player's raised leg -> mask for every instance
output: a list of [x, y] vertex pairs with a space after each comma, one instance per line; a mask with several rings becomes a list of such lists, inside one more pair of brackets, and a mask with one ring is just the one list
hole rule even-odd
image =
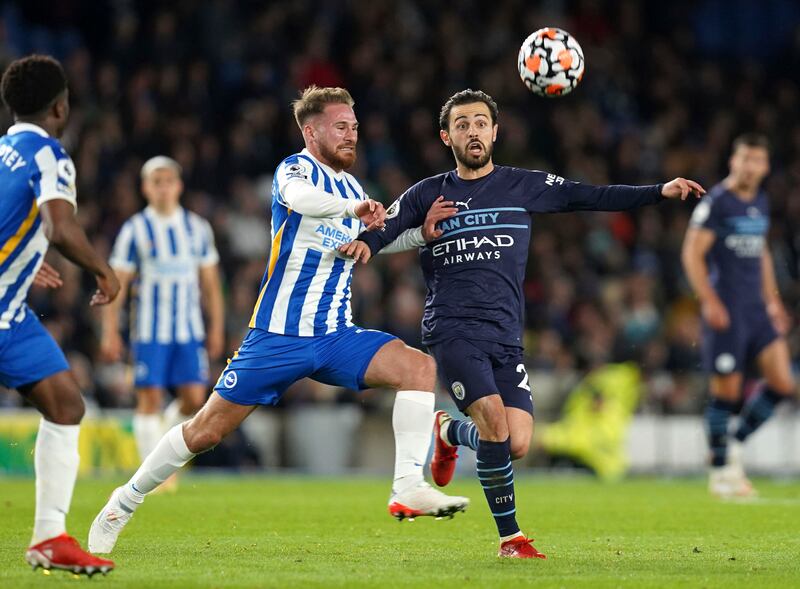
[[434, 489], [424, 481], [423, 470], [430, 446], [435, 397], [433, 391], [436, 378], [436, 364], [430, 356], [407, 346], [397, 339], [383, 345], [371, 359], [364, 377], [365, 384], [370, 387], [385, 387], [397, 390], [392, 419], [395, 441], [395, 469], [389, 508], [390, 513], [399, 519], [428, 515], [440, 517], [453, 514], [466, 508], [470, 500], [463, 497], [450, 497]]
[[103, 553], [111, 552], [121, 531], [144, 500], [146, 496], [198, 454], [213, 448], [225, 437], [239, 426], [244, 419], [255, 409], [256, 405], [242, 405], [228, 401], [215, 392], [196, 416], [184, 424], [175, 426], [166, 433], [130, 480], [113, 492], [110, 499], [93, 521], [89, 534], [89, 548], [92, 552]]
[[36, 441], [34, 464], [36, 476], [36, 505], [33, 538], [25, 556], [27, 562], [34, 567], [57, 568], [91, 575], [97, 572], [105, 573], [114, 568], [113, 562], [95, 557], [81, 550], [76, 540], [67, 534], [65, 520], [69, 510], [79, 464], [78, 443], [79, 425], [84, 413], [84, 404], [77, 384], [68, 370], [62, 370], [35, 383], [18, 387], [20, 391], [40, 412], [42, 416]]

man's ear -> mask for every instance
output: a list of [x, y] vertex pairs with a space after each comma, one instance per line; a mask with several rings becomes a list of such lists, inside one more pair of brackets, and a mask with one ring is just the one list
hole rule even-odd
[[440, 137], [442, 141], [446, 146], [451, 147], [450, 137], [448, 132], [444, 130], [440, 130]]

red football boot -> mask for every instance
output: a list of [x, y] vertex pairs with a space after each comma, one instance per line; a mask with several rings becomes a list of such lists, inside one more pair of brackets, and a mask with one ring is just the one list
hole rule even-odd
[[25, 554], [25, 559], [35, 570], [39, 567], [46, 569], [59, 569], [69, 571], [78, 574], [85, 574], [91, 576], [99, 572], [105, 575], [115, 567], [112, 561], [96, 557], [82, 550], [76, 539], [65, 533], [29, 547]]
[[444, 411], [438, 411], [435, 415], [434, 428], [433, 428], [435, 439], [435, 450], [430, 465], [431, 474], [434, 481], [440, 487], [446, 486], [451, 481], [453, 477], [458, 456], [456, 446], [451, 446], [442, 439], [441, 433], [442, 425], [449, 421], [452, 422], [452, 417]]
[[498, 553], [498, 557], [509, 558], [533, 558], [546, 559], [546, 555], [539, 552], [533, 545], [533, 538], [527, 538], [524, 536], [519, 536], [502, 543], [501, 544]]

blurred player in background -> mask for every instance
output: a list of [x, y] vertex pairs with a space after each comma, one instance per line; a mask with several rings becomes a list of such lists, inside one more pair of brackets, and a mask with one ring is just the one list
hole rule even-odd
[[[382, 205], [368, 198], [355, 178], [346, 172], [355, 162], [358, 126], [349, 92], [340, 88], [309, 87], [294, 104], [295, 118], [305, 141], [306, 149], [285, 159], [277, 168], [273, 181], [272, 224], [273, 240], [268, 265], [250, 323], [250, 331], [220, 377], [208, 402], [195, 417], [182, 426], [172, 427], [127, 484], [117, 489], [92, 523], [89, 538], [90, 551], [110, 553], [123, 527], [147, 495], [197, 454], [211, 448], [234, 429], [259, 405], [275, 404], [290, 385], [306, 376], [331, 385], [360, 389], [378, 387], [397, 389], [392, 421], [396, 445], [395, 471], [389, 510], [396, 516], [451, 515], [466, 508], [469, 499], [445, 495], [424, 482], [423, 467], [431, 442], [436, 371], [435, 360], [386, 333], [353, 325], [349, 297], [354, 262], [340, 255], [336, 248], [354, 239], [364, 226], [370, 229], [382, 226], [385, 215]], [[421, 226], [401, 235], [393, 247], [397, 252], [425, 244]]]
[[[722, 497], [754, 495], [754, 489], [745, 475], [742, 464], [742, 443], [771, 416], [777, 403], [794, 395], [795, 387], [788, 346], [784, 337], [790, 324], [777, 287], [772, 258], [766, 241], [769, 227], [769, 206], [767, 194], [759, 187], [769, 171], [769, 147], [765, 136], [746, 133], [735, 140], [729, 163], [729, 175], [711, 190], [707, 199], [697, 205], [684, 241], [682, 257], [686, 275], [700, 302], [703, 322], [703, 367], [710, 375], [710, 400], [705, 416], [711, 454], [710, 493]], [[754, 360], [764, 381], [763, 385], [747, 402], [741, 412], [738, 427], [729, 441], [729, 417], [738, 408], [742, 392], [743, 373]]]
[[[219, 260], [210, 223], [180, 206], [179, 201], [183, 188], [180, 165], [170, 157], [158, 156], [147, 161], [141, 169], [142, 191], [149, 205], [124, 223], [114, 245], [110, 263], [121, 280], [120, 296], [102, 312], [101, 356], [108, 361], [119, 361], [123, 356], [124, 345], [120, 332], [119, 319], [128, 288], [132, 287], [131, 353], [135, 371], [137, 406], [133, 421], [133, 429], [141, 460], [150, 453], [166, 431], [196, 413], [206, 400], [208, 381], [208, 360], [218, 358], [224, 351], [224, 307], [218, 267]], [[178, 398], [167, 407], [162, 420], [163, 393], [173, 387]], [[201, 301], [205, 309], [208, 328], [205, 330]]]
[[[84, 405], [79, 387], [60, 348], [26, 304], [27, 293], [41, 266], [50, 242], [63, 256], [95, 275], [98, 288], [91, 301], [92, 305], [106, 305], [118, 295], [119, 284], [112, 269], [93, 249], [75, 217], [76, 206], [75, 167], [58, 140], [65, 128], [69, 114], [67, 80], [61, 65], [50, 57], [34, 55], [10, 63], [0, 82], [3, 101], [13, 115], [15, 123], [0, 140], [0, 329], [0, 384], [18, 390], [42, 415], [35, 446], [36, 506], [33, 538], [24, 558], [34, 567], [57, 568], [90, 575], [114, 569], [113, 562], [95, 557], [81, 550], [77, 540], [66, 534], [65, 519], [70, 505], [79, 463], [78, 443], [79, 425], [84, 413]], [[57, 274], [47, 281], [48, 266], [38, 284], [58, 286]]]
[[423, 180], [409, 189], [388, 209], [385, 230], [361, 234], [356, 241], [343, 247], [342, 252], [364, 262], [409, 227], [420, 225], [433, 204], [444, 200], [453, 204], [455, 216], [439, 223], [440, 236], [422, 249], [421, 262], [428, 289], [423, 325], [423, 340], [437, 361], [440, 374], [458, 408], [473, 421], [455, 420], [442, 411], [436, 414], [435, 429], [436, 449], [430, 469], [438, 485], [450, 483], [455, 466], [456, 446], [468, 446], [477, 452], [478, 476], [500, 533], [500, 557], [545, 558], [519, 529], [516, 514], [512, 461], [527, 454], [533, 431], [533, 402], [523, 357], [523, 285], [531, 231], [531, 213], [588, 210], [623, 210], [705, 191], [697, 183], [679, 178], [661, 186], [592, 186], [572, 182], [554, 174], [493, 165], [492, 154], [498, 130], [496, 104], [485, 92], [466, 90], [451, 96], [440, 112], [440, 137], [455, 155], [456, 170]]

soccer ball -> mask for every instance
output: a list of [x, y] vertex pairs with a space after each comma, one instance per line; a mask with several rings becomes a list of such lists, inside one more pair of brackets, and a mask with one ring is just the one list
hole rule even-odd
[[562, 29], [547, 27], [535, 31], [522, 43], [518, 58], [518, 68], [521, 79], [531, 91], [540, 96], [553, 97], [562, 96], [572, 91], [582, 79], [585, 64], [583, 52], [575, 38]]

